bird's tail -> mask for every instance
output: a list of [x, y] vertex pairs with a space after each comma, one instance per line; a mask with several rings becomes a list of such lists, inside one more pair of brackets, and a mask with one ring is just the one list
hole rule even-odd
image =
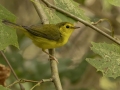
[[3, 22], [4, 24], [15, 28], [15, 29], [19, 29], [24, 30], [23, 26], [16, 24], [7, 20], [2, 20], [2, 24]]

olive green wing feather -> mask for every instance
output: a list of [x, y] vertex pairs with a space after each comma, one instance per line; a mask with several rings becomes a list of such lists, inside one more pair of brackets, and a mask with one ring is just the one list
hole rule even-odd
[[60, 39], [61, 35], [60, 30], [59, 32], [59, 27], [55, 26], [57, 25], [49, 24], [44, 24], [46, 25], [38, 26], [40, 25], [36, 26], [30, 26], [32, 27], [23, 26], [28, 32], [35, 36], [45, 38], [49, 40], [59, 41], [58, 40]]

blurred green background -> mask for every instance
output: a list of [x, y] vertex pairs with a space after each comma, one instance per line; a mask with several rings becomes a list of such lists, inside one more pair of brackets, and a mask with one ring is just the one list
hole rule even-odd
[[[56, 51], [55, 56], [59, 59], [59, 63], [58, 65], [61, 82], [62, 82], [63, 90], [120, 90], [120, 84], [119, 79], [113, 80], [115, 79], [102, 77], [102, 75], [99, 71], [98, 73], [95, 68], [85, 61], [85, 57], [86, 58], [90, 57], [93, 58], [97, 56], [90, 50], [90, 46], [91, 46], [90, 42], [94, 41], [95, 42], [106, 42], [111, 43], [111, 41], [95, 31], [87, 27], [80, 23], [77, 24], [80, 25], [81, 29], [74, 32], [70, 38], [69, 42], [64, 46], [56, 49]], [[35, 46], [29, 38], [25, 37], [23, 33], [19, 31], [17, 31], [19, 45], [21, 49], [18, 49], [12, 46], [7, 47], [6, 51], [5, 49], [5, 54], [9, 60], [11, 64], [19, 78], [23, 79], [38, 80], [49, 78], [51, 77], [50, 65], [48, 59], [48, 55], [42, 52], [39, 48]], [[79, 7], [84, 10], [86, 15], [94, 22], [102, 18], [106, 18], [109, 19], [115, 31], [115, 36], [119, 38], [120, 30], [119, 32], [120, 24], [120, 8], [106, 3], [106, 0], [73, 0], [80, 4]], [[40, 20], [32, 4], [29, 0], [0, 0], [0, 4], [2, 5], [11, 12], [17, 17], [17, 23], [21, 25], [29, 25], [27, 26], [33, 25], [39, 22], [40, 22]], [[53, 83], [49, 82], [41, 84], [41, 86], [35, 88], [34, 90], [55, 90]], [[103, 22], [96, 26], [104, 30], [102, 27], [106, 27], [106, 28], [110, 29], [110, 25], [106, 22]], [[35, 84], [33, 83], [24, 83], [23, 86], [28, 90]], [[12, 74], [11, 75], [7, 81], [6, 80], [7, 85], [15, 81], [15, 79]], [[7, 65], [3, 58], [3, 57], [0, 56], [0, 63]], [[12, 90], [20, 90], [18, 85], [12, 86]], [[108, 34], [110, 32], [104, 31]]]

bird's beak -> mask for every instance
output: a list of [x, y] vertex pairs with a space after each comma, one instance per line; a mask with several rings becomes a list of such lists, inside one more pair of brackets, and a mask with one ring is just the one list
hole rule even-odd
[[76, 29], [81, 28], [78, 26], [75, 26], [71, 28]]

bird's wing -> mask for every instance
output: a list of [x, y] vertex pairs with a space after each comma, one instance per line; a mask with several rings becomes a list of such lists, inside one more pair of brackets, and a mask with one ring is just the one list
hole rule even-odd
[[45, 38], [49, 40], [59, 41], [58, 40], [60, 39], [61, 35], [61, 34], [58, 27], [52, 24], [44, 24], [46, 25], [38, 26], [33, 26], [29, 27], [23, 26], [28, 32], [35, 36]]

